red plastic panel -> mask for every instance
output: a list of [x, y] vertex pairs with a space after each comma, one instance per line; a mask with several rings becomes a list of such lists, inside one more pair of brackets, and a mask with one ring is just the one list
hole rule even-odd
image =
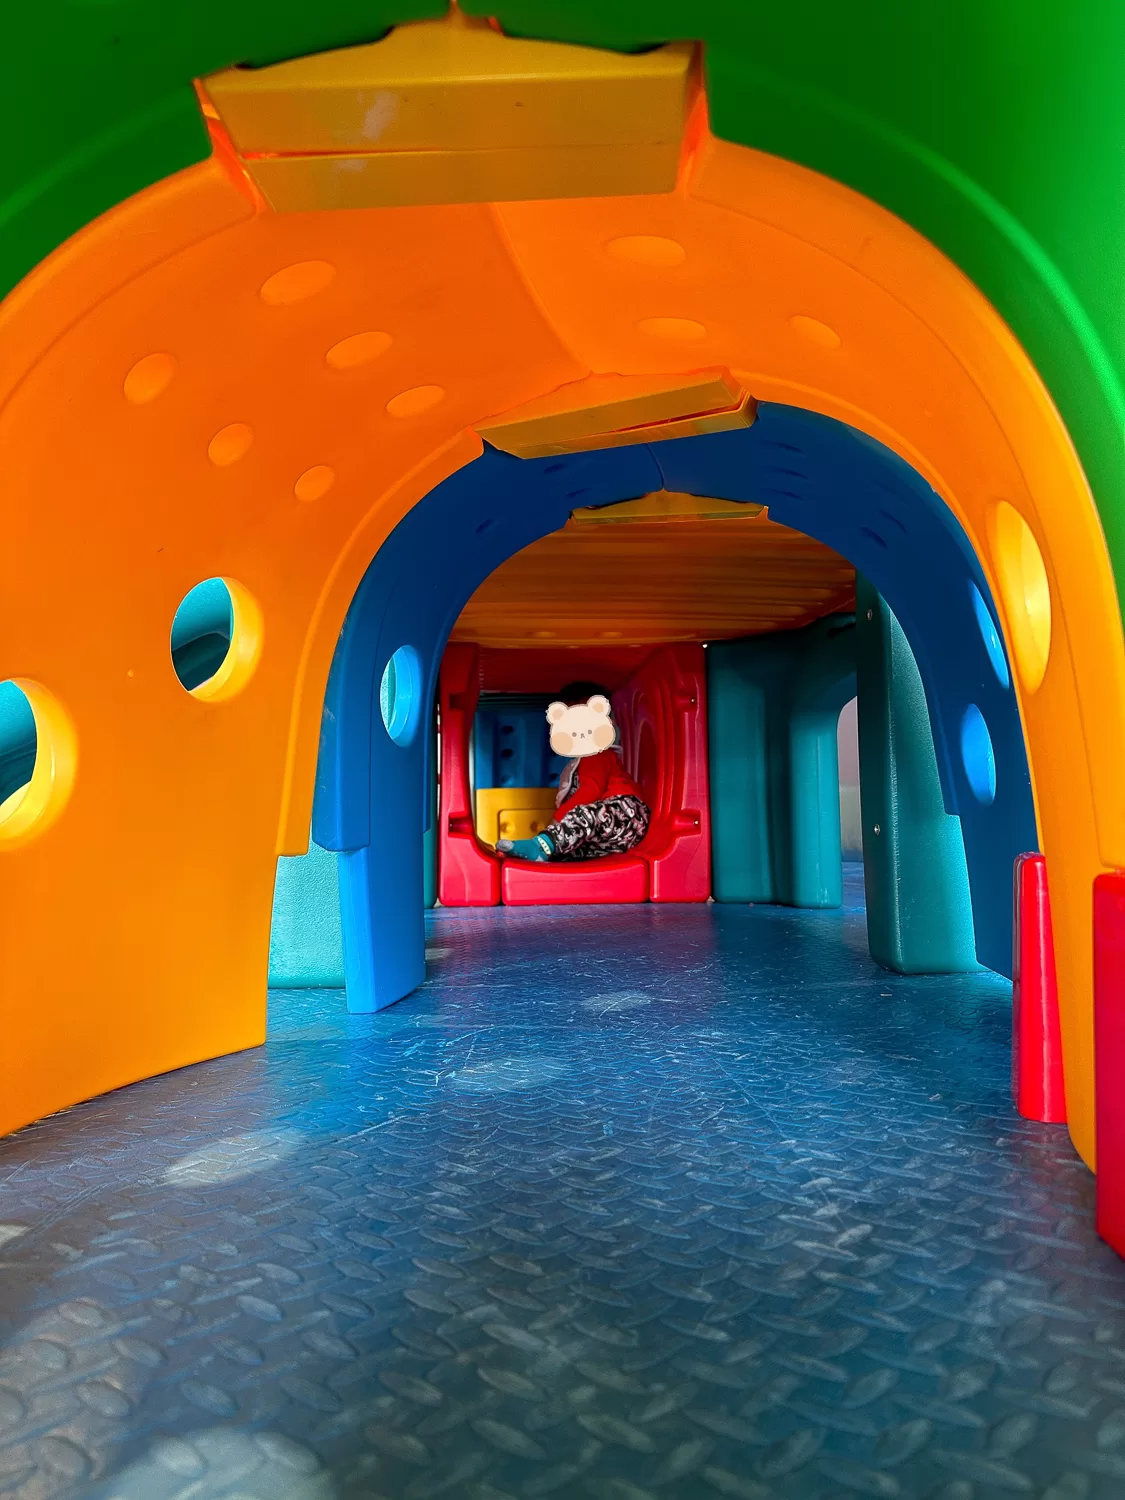
[[1043, 854], [1031, 853], [1017, 857], [1014, 874], [1013, 1034], [1012, 1084], [1014, 1101], [1021, 1116], [1041, 1122], [1066, 1123], [1063, 1065], [1053, 937], [1046, 862]]
[[643, 903], [649, 897], [649, 868], [647, 862], [632, 853], [586, 862], [538, 864], [520, 860], [505, 861], [501, 878], [504, 905], [607, 904]]
[[594, 680], [612, 693], [642, 667], [652, 651], [652, 646], [595, 646], [516, 649], [480, 648], [480, 683], [482, 691], [504, 693], [534, 693], [557, 694], [569, 683], [581, 680]]
[[480, 691], [478, 648], [465, 644], [449, 645], [443, 658], [440, 679], [440, 816], [438, 830], [438, 898], [443, 906], [497, 905], [500, 900], [500, 859], [476, 839], [471, 798], [469, 763], [470, 742]]
[[1097, 1177], [1097, 1231], [1120, 1255], [1125, 1255], [1125, 872], [1099, 875], [1093, 887], [1095, 1068]]
[[[443, 905], [532, 904], [616, 904], [641, 901], [702, 902], [710, 895], [710, 840], [704, 651], [697, 643], [646, 649], [638, 662], [637, 648], [597, 648], [581, 652], [538, 650], [483, 653], [469, 643], [448, 646], [441, 673], [442, 737], [441, 823], [439, 833], [439, 898]], [[537, 864], [521, 861], [500, 861], [474, 837], [469, 790], [469, 740], [483, 678], [493, 690], [551, 692], [584, 673], [595, 680], [623, 682], [612, 695], [628, 769], [640, 785], [654, 814], [646, 838], [634, 853], [588, 862]]]
[[653, 814], [648, 834], [636, 852], [650, 863], [650, 899], [656, 902], [702, 902], [710, 895], [710, 842], [705, 670], [705, 657], [701, 644], [682, 644], [660, 647], [613, 697], [628, 769], [643, 790]]

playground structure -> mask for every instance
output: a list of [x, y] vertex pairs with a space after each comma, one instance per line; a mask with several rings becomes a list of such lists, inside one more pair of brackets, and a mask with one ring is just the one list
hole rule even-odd
[[[171, 32], [137, 78], [123, 62], [74, 89], [51, 130], [33, 133], [11, 199], [0, 326], [0, 445], [6, 526], [0, 606], [0, 865], [6, 1034], [0, 1102], [4, 1130], [128, 1081], [261, 1041], [276, 862], [316, 844], [337, 853], [349, 1003], [374, 1009], [423, 980], [424, 823], [434, 770], [430, 719], [445, 645], [476, 588], [507, 559], [586, 512], [671, 493], [753, 507], [834, 549], [862, 575], [849, 660], [826, 608], [803, 624], [824, 646], [806, 680], [792, 669], [794, 644], [716, 643], [704, 685], [700, 646], [672, 645], [697, 744], [678, 766], [703, 770], [703, 698], [710, 716], [709, 800], [682, 782], [662, 805], [661, 851], [620, 868], [627, 899], [706, 899], [699, 875], [659, 896], [657, 869], [683, 847], [711, 859], [717, 899], [829, 901], [832, 850], [793, 822], [832, 823], [810, 762], [857, 674], [867, 741], [907, 756], [888, 726], [914, 724], [918, 797], [890, 799], [867, 870], [886, 892], [922, 845], [943, 873], [945, 918], [907, 944], [888, 895], [872, 950], [892, 964], [955, 967], [975, 959], [1011, 973], [1014, 862], [1040, 851], [1038, 949], [1054, 955], [1067, 1122], [1078, 1151], [1099, 1174], [1100, 1224], [1125, 1249], [1125, 1110], [1115, 1083], [1124, 1062], [1125, 656], [1115, 572], [1125, 560], [1121, 314], [1089, 261], [1121, 263], [1115, 123], [1086, 115], [1029, 188], [1020, 174], [1052, 128], [1032, 82], [1049, 55], [1060, 88], [1099, 93], [1085, 65], [1116, 54], [1109, 7], [1087, 6], [1105, 36], [1077, 44], [1051, 22], [1017, 45], [1010, 169], [980, 155], [946, 120], [931, 136], [881, 89], [868, 113], [869, 69], [844, 84], [828, 35], [786, 49], [784, 16], [751, 27], [732, 8], [700, 35], [688, 7], [512, 5], [495, 23], [415, 4], [375, 18], [340, 0], [300, 23], [237, 3], [206, 40]], [[445, 772], [438, 846], [463, 838], [465, 875], [506, 900], [538, 900], [532, 886], [599, 877], [497, 867], [471, 830], [475, 808]], [[730, 775], [729, 738], [762, 732], [757, 763], [816, 791], [765, 798]], [[475, 695], [470, 674], [443, 699], [443, 732], [466, 755]], [[769, 857], [729, 853], [722, 839], [747, 826], [769, 830]], [[106, 17], [92, 8], [76, 22], [69, 70]], [[966, 87], [985, 91], [987, 70], [966, 62]], [[922, 61], [934, 89], [948, 56]], [[771, 724], [794, 734], [780, 759]], [[474, 649], [455, 641], [449, 672]]]

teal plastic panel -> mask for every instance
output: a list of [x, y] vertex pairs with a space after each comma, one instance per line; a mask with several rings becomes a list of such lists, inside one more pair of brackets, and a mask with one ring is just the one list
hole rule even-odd
[[270, 943], [269, 984], [276, 988], [343, 988], [345, 983], [340, 910], [338, 855], [311, 842], [307, 855], [278, 858]]
[[851, 615], [829, 617], [803, 629], [712, 644], [708, 650], [709, 755], [714, 900], [731, 903], [771, 903], [807, 907], [834, 907], [842, 902], [842, 887], [837, 726], [840, 710], [855, 692], [854, 621]]
[[885, 967], [899, 973], [965, 972], [977, 969], [970, 892], [960, 819], [945, 811], [924, 688], [907, 640], [892, 612], [867, 580], [858, 578], [856, 652], [861, 800], [868, 935], [871, 956]]

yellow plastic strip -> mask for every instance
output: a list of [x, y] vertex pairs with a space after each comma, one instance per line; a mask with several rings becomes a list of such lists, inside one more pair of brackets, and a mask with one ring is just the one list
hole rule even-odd
[[680, 42], [638, 56], [502, 36], [487, 23], [453, 11], [444, 18], [397, 27], [381, 41], [255, 69], [233, 68], [204, 79], [200, 89], [271, 207], [281, 211], [660, 193], [674, 189], [685, 125], [697, 87], [694, 47]]

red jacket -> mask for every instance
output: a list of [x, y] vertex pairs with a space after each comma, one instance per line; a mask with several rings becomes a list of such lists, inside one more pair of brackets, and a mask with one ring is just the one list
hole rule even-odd
[[569, 796], [558, 807], [555, 814], [556, 821], [566, 815], [572, 808], [605, 800], [612, 797], [630, 795], [644, 801], [642, 791], [625, 770], [619, 754], [611, 748], [592, 756], [579, 758]]

